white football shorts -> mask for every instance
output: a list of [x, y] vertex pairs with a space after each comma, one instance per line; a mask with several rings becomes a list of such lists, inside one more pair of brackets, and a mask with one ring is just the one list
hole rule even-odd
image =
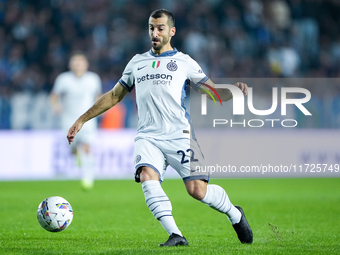
[[135, 173], [135, 178], [136, 182], [140, 182], [140, 172], [142, 166], [146, 166], [155, 170], [159, 175], [160, 181], [162, 182], [166, 170], [169, 165], [180, 175], [184, 182], [192, 180], [200, 180], [209, 181], [209, 173], [198, 172], [195, 170], [199, 166], [204, 166], [204, 158], [200, 148], [196, 140], [192, 140], [184, 138], [183, 139], [165, 140], [158, 140], [151, 138], [136, 138], [135, 143], [134, 155]]

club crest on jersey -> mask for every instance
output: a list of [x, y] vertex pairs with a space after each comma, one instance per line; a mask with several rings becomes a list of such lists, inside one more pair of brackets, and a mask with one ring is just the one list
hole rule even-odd
[[172, 61], [172, 59], [167, 65], [167, 69], [170, 71], [175, 71], [179, 68], [178, 67], [176, 63], [176, 61]]
[[160, 66], [160, 62], [162, 61], [153, 61], [152, 66], [152, 68], [156, 69]]

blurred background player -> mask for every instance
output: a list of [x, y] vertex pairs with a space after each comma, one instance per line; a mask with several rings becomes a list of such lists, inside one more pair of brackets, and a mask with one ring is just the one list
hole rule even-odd
[[[88, 71], [89, 64], [85, 55], [80, 52], [76, 52], [70, 57], [69, 66], [70, 71], [62, 73], [57, 77], [51, 94], [51, 101], [54, 112], [61, 116], [61, 126], [64, 131], [67, 131], [69, 127], [79, 115], [91, 107], [100, 96], [101, 94], [101, 81], [99, 77], [96, 73]], [[81, 170], [81, 184], [84, 189], [89, 189], [93, 187], [95, 175], [94, 170], [94, 157], [91, 150], [91, 145], [95, 138], [97, 130], [97, 119], [93, 119], [87, 123], [87, 124], [77, 138], [72, 146], [72, 153], [76, 155], [77, 163]]]

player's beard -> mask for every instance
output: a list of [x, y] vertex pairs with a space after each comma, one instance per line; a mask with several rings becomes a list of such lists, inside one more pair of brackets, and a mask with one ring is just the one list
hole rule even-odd
[[[156, 44], [156, 45], [152, 43], [152, 44], [152, 48], [157, 51], [161, 50], [165, 44], [166, 45], [169, 41], [170, 39], [169, 35], [168, 37], [164, 38], [166, 37], [161, 38], [164, 40], [161, 40], [159, 44]], [[151, 42], [152, 42], [152, 38], [151, 37]]]

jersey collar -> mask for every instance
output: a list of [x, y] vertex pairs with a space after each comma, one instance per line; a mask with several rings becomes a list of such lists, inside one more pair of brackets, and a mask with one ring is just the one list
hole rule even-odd
[[153, 52], [151, 48], [149, 51], [149, 52], [152, 56], [156, 57], [160, 57], [171, 56], [175, 55], [178, 51], [175, 47], [174, 50], [170, 51], [168, 51], [164, 52], [159, 55], [157, 55], [154, 53]]

